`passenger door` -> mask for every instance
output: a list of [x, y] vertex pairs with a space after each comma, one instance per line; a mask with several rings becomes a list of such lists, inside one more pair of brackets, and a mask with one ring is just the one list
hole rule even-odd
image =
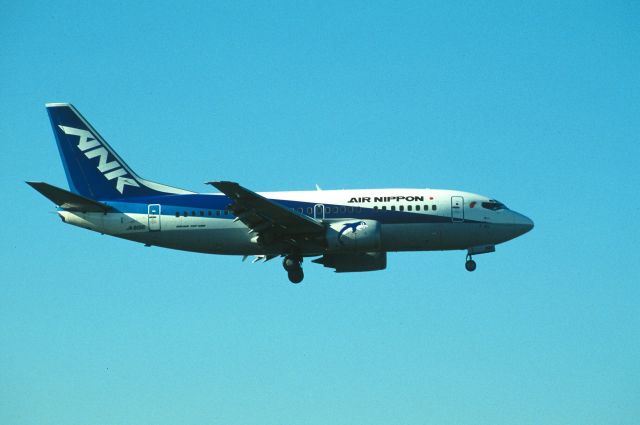
[[464, 198], [461, 196], [451, 196], [451, 216], [452, 222], [464, 222]]

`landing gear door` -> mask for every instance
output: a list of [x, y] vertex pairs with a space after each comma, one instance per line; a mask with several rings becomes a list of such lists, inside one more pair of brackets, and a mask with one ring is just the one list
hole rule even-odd
[[461, 196], [451, 196], [451, 216], [452, 222], [464, 222], [464, 198]]
[[149, 204], [148, 207], [148, 227], [149, 231], [161, 231], [161, 223], [160, 219], [161, 215], [161, 208], [159, 204]]
[[314, 207], [314, 218], [318, 220], [324, 220], [325, 216], [325, 206], [322, 204], [316, 204]]

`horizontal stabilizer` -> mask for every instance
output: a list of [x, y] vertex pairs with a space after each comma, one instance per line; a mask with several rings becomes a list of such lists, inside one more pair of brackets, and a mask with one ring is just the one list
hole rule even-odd
[[100, 202], [96, 201], [43, 182], [25, 182], [53, 202], [59, 207], [69, 211], [94, 212], [107, 212], [110, 208], [110, 207]]

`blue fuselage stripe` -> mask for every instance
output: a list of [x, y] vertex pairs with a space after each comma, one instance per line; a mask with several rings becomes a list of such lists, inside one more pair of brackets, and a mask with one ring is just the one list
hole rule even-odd
[[[195, 194], [191, 195], [170, 195], [154, 197], [134, 198], [128, 198], [126, 202], [122, 201], [101, 201], [122, 213], [148, 214], [148, 204], [160, 204], [162, 215], [196, 216], [205, 218], [230, 219], [236, 218], [231, 211], [224, 215], [224, 211], [229, 210], [232, 200], [225, 195], [203, 194]], [[352, 219], [372, 219], [384, 224], [419, 223], [446, 223], [451, 221], [451, 217], [438, 215], [434, 212], [420, 211], [411, 212], [407, 211], [398, 211], [340, 205], [336, 204], [322, 204], [325, 208], [325, 219], [329, 220]], [[288, 209], [302, 209], [303, 213], [312, 217], [317, 202], [310, 202], [286, 200], [276, 200], [270, 200]], [[209, 211], [213, 212], [209, 216]]]

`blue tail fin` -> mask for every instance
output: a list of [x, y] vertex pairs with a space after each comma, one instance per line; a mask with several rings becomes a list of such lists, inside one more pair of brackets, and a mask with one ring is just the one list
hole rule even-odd
[[61, 103], [52, 103], [46, 105], [49, 116], [71, 191], [80, 195], [96, 200], [152, 196], [167, 194], [185, 194], [190, 192], [145, 180], [136, 175], [118, 155], [71, 104]]

